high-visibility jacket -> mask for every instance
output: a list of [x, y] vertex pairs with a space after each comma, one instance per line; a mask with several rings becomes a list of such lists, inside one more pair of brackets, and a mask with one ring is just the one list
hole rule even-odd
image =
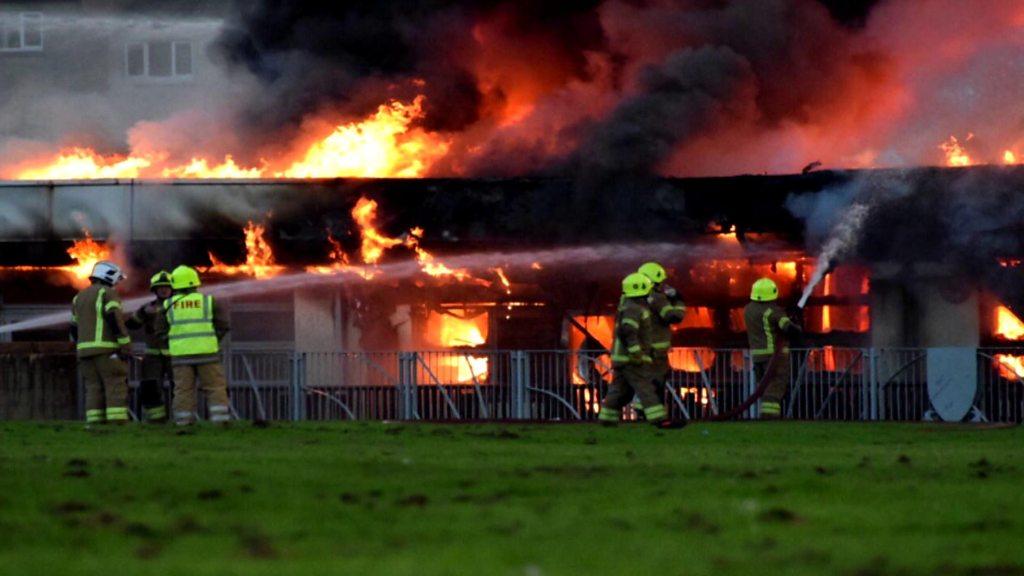
[[612, 352], [612, 359], [613, 365], [639, 364], [648, 364], [652, 363], [651, 350], [651, 313], [646, 302], [643, 298], [625, 298], [621, 299], [616, 318], [615, 335]]
[[164, 302], [168, 330], [167, 335], [168, 347], [173, 364], [201, 364], [219, 361], [219, 340], [229, 330], [226, 319], [215, 303], [213, 297], [194, 291], [175, 294]]
[[671, 346], [672, 330], [672, 325], [683, 322], [685, 307], [678, 296], [671, 298], [659, 290], [654, 290], [648, 300], [652, 315], [651, 330], [651, 342], [652, 352], [655, 357], [666, 357]]
[[94, 283], [77, 294], [72, 301], [72, 323], [77, 333], [76, 341], [77, 357], [84, 358], [109, 354], [120, 347], [129, 344], [130, 340], [121, 311], [121, 302], [114, 288], [100, 283]]
[[776, 304], [769, 302], [760, 302], [752, 301], [744, 308], [744, 320], [747, 328], [748, 340], [754, 361], [766, 361], [778, 350], [788, 352], [783, 332], [792, 321], [788, 318], [783, 310]]
[[166, 356], [170, 354], [167, 338], [167, 326], [166, 313], [163, 302], [159, 299], [155, 299], [141, 307], [126, 320], [126, 325], [132, 329], [142, 329], [146, 346], [146, 354], [154, 356]]

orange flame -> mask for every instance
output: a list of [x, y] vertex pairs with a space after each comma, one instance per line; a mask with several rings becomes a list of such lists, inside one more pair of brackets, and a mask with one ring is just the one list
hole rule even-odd
[[1024, 379], [1024, 356], [1017, 356], [1006, 354], [996, 354], [994, 357], [1000, 373], [1000, 376], [1007, 379]]
[[[229, 154], [221, 162], [198, 156], [181, 165], [167, 165], [168, 152], [160, 151], [120, 156], [105, 156], [85, 147], [72, 147], [61, 151], [54, 156], [29, 162], [13, 171], [14, 179], [45, 180], [160, 177], [167, 178], [255, 178], [418, 177], [423, 176], [430, 166], [447, 153], [450, 146], [448, 139], [413, 126], [414, 122], [424, 116], [424, 96], [420, 94], [409, 103], [391, 101], [378, 107], [377, 111], [363, 120], [335, 126], [329, 134], [313, 138], [309, 144], [292, 144], [293, 152], [284, 154], [282, 158], [262, 159], [259, 167], [240, 167]], [[310, 141], [309, 135], [304, 135], [301, 140]]]
[[1003, 153], [1003, 163], [1007, 165], [1013, 165], [1018, 163], [1017, 157], [1015, 153], [1011, 150], [1005, 150]]
[[671, 367], [675, 370], [693, 373], [697, 373], [708, 370], [712, 367], [716, 357], [716, 353], [711, 348], [672, 348], [669, 352], [669, 362]]
[[74, 260], [75, 264], [59, 267], [71, 276], [73, 285], [77, 287], [82, 287], [88, 284], [88, 280], [94, 266], [98, 261], [111, 259], [111, 248], [95, 241], [88, 230], [85, 230], [85, 238], [74, 242], [67, 250], [68, 255]]
[[[448, 349], [459, 348], [476, 348], [486, 343], [488, 328], [488, 315], [484, 313], [474, 317], [463, 317], [433, 312], [428, 316], [427, 327], [427, 335], [428, 343]], [[489, 368], [489, 358], [485, 356], [471, 355], [448, 355], [437, 357], [428, 354], [426, 360], [431, 368], [442, 382], [463, 383], [473, 383], [475, 377], [477, 381], [486, 379]]]
[[207, 271], [230, 276], [239, 275], [247, 275], [256, 278], [267, 278], [276, 276], [283, 271], [284, 267], [275, 264], [273, 252], [265, 237], [265, 226], [255, 224], [250, 220], [244, 229], [246, 253], [246, 259], [244, 264], [234, 265], [225, 264], [216, 258], [211, 251], [208, 255], [212, 264]]
[[998, 306], [995, 313], [996, 335], [1009, 340], [1019, 340], [1024, 338], [1024, 323], [1005, 306]]
[[[952, 167], [964, 167], [973, 165], [974, 162], [968, 154], [965, 147], [955, 136], [951, 135], [947, 141], [940, 144], [939, 148], [944, 152], [946, 160], [946, 165]], [[973, 139], [973, 134], [969, 134], [963, 143], [966, 143]]]
[[380, 233], [376, 227], [376, 213], [378, 205], [376, 201], [361, 197], [350, 213], [359, 228], [362, 241], [360, 251], [363, 262], [367, 264], [376, 264], [383, 255], [384, 251], [396, 246], [415, 244], [412, 235], [406, 239], [390, 238]]

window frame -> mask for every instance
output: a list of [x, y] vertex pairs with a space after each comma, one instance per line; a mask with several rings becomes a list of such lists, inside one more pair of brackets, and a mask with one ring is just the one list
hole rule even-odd
[[[44, 15], [40, 12], [23, 11], [25, 12], [0, 12], [0, 53], [36, 53], [44, 51], [45, 44], [43, 23]], [[34, 19], [39, 25], [39, 45], [26, 45], [26, 24]], [[18, 33], [19, 47], [6, 47], [6, 38], [8, 31], [8, 26], [12, 26]]]
[[[148, 39], [126, 42], [124, 46], [123, 71], [124, 77], [132, 81], [148, 83], [178, 83], [191, 81], [195, 74], [195, 62], [193, 44], [191, 40]], [[170, 75], [164, 76], [155, 76], [150, 73], [150, 49], [152, 44], [159, 42], [170, 42]], [[131, 74], [129, 65], [130, 61], [130, 53], [133, 47], [142, 47], [142, 74]], [[189, 72], [185, 74], [178, 74], [178, 48], [181, 44], [189, 47]]]

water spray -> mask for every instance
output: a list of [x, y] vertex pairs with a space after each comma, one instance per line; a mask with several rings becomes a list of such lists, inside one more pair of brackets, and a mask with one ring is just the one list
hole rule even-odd
[[[722, 257], [723, 247], [672, 243], [648, 243], [644, 244], [608, 244], [533, 251], [473, 253], [444, 258], [447, 266], [472, 270], [488, 270], [496, 267], [527, 270], [535, 263], [540, 263], [547, 271], [561, 266], [609, 264], [620, 267], [636, 265], [646, 260], [676, 258], [681, 252], [694, 259]], [[203, 291], [213, 296], [232, 297], [278, 292], [302, 288], [329, 286], [360, 285], [369, 282], [353, 270], [341, 268], [324, 273], [300, 272], [265, 279], [249, 279], [206, 286]], [[68, 324], [71, 318], [70, 312], [61, 312], [41, 316], [6, 325], [0, 326], [0, 334], [37, 329]], [[396, 280], [412, 278], [422, 273], [420, 263], [414, 259], [372, 267], [381, 279]], [[125, 309], [134, 309], [150, 301], [151, 295], [125, 300]], [[735, 247], [738, 256], [752, 254], [749, 248]], [[766, 247], [753, 252], [772, 252], [774, 248]]]
[[813, 291], [838, 259], [843, 258], [851, 252], [870, 208], [866, 204], [856, 203], [849, 207], [842, 215], [834, 227], [817, 260], [811, 280], [806, 286], [798, 303], [798, 308], [803, 309]]

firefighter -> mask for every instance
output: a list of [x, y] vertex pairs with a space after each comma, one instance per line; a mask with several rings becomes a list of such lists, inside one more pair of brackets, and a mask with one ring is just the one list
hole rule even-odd
[[781, 417], [781, 401], [787, 390], [790, 377], [790, 359], [785, 335], [802, 332], [802, 328], [796, 322], [792, 321], [776, 303], [779, 293], [777, 285], [769, 278], [760, 278], [752, 284], [750, 301], [745, 308], [744, 316], [754, 367], [755, 379], [759, 383], [764, 379], [770, 360], [774, 357], [767, 387], [762, 397], [760, 412], [763, 419], [777, 419]]
[[667, 274], [663, 266], [655, 262], [647, 262], [638, 269], [639, 273], [647, 277], [653, 284], [651, 293], [648, 297], [648, 303], [652, 316], [651, 326], [652, 370], [656, 383], [658, 397], [664, 399], [666, 387], [670, 376], [669, 351], [671, 347], [672, 326], [683, 321], [685, 309], [682, 299], [675, 289], [665, 283]]
[[127, 359], [131, 357], [130, 337], [122, 314], [121, 301], [114, 287], [126, 278], [122, 271], [115, 263], [100, 260], [94, 266], [90, 275], [90, 285], [75, 296], [72, 303], [71, 338], [76, 344], [79, 374], [85, 389], [86, 421], [88, 425], [106, 423], [125, 424], [129, 418], [127, 403]]
[[140, 308], [125, 322], [130, 329], [142, 329], [145, 337], [146, 349], [142, 360], [139, 393], [143, 410], [147, 420], [154, 423], [167, 422], [167, 412], [163, 392], [164, 381], [172, 381], [172, 372], [167, 339], [167, 326], [163, 303], [172, 295], [171, 276], [167, 271], [160, 271], [150, 279], [150, 288], [156, 298]]
[[164, 301], [168, 329], [167, 338], [173, 372], [174, 389], [173, 406], [173, 415], [176, 425], [188, 425], [193, 424], [197, 408], [196, 393], [197, 380], [205, 396], [210, 422], [226, 424], [230, 418], [226, 380], [220, 357], [220, 340], [230, 331], [225, 308], [215, 302], [213, 297], [196, 291], [201, 283], [198, 271], [182, 264], [171, 272], [172, 297]]
[[613, 380], [599, 412], [599, 420], [604, 424], [615, 424], [620, 420], [622, 408], [632, 399], [634, 393], [641, 399], [645, 418], [659, 428], [680, 428], [680, 423], [671, 420], [661, 398], [657, 397], [654, 375], [652, 371], [651, 328], [652, 315], [646, 299], [651, 293], [652, 283], [644, 274], [632, 273], [623, 280], [623, 291], [616, 318], [615, 337], [612, 350]]

